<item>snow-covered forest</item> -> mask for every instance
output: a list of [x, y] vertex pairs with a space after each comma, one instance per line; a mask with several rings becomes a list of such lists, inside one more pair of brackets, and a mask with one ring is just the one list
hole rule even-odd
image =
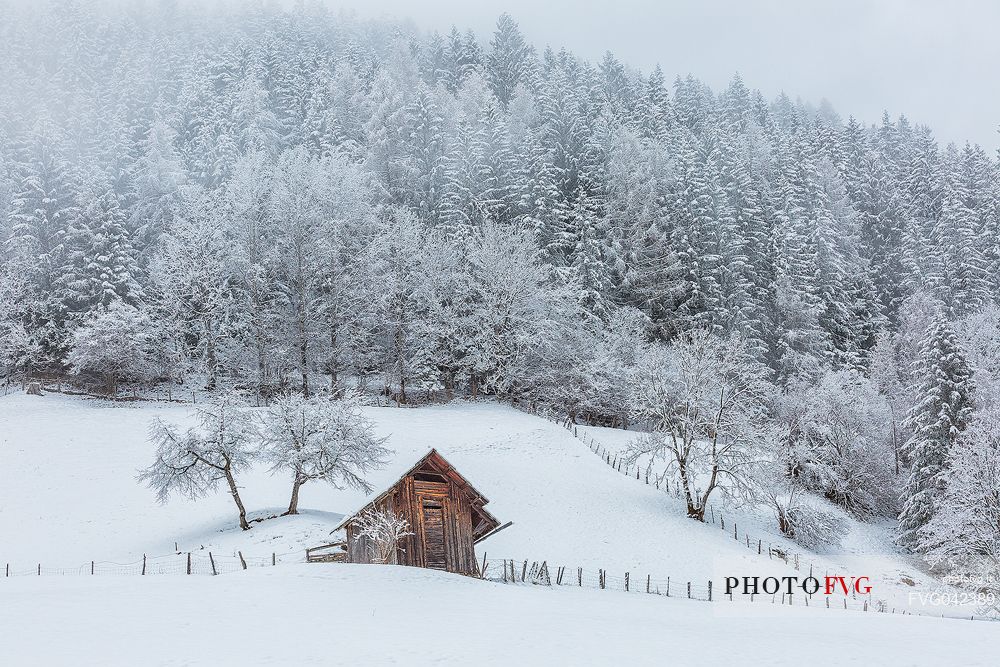
[[800, 499], [803, 489], [824, 496], [861, 518], [899, 517], [901, 543], [939, 559], [972, 556], [970, 568], [1000, 564], [1000, 354], [1000, 165], [978, 145], [940, 146], [931, 129], [888, 114], [873, 124], [784, 95], [768, 100], [738, 76], [717, 92], [694, 77], [638, 71], [609, 53], [597, 63], [524, 39], [513, 17], [500, 16], [494, 34], [420, 33], [406, 23], [363, 21], [318, 9], [182, 9], [170, 3], [109, 13], [72, 1], [39, 7], [5, 10], [0, 39], [0, 372], [10, 378], [61, 372], [100, 380], [111, 393], [119, 382], [187, 384], [208, 390], [234, 388], [265, 402], [288, 393], [378, 392], [401, 404], [487, 396], [532, 403], [578, 421], [649, 429], [632, 454], [671, 462], [685, 489], [690, 516], [702, 518], [712, 491], [773, 504], [780, 530], [810, 545], [830, 538], [837, 525]]

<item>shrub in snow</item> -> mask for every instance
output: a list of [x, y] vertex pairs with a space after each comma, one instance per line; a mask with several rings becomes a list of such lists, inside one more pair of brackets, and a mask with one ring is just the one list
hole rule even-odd
[[367, 541], [373, 562], [382, 564], [395, 563], [399, 540], [406, 536], [414, 534], [409, 529], [408, 521], [389, 509], [369, 509], [360, 514], [353, 524], [357, 533], [354, 538], [357, 541]]
[[975, 399], [977, 409], [992, 408], [1000, 404], [1000, 306], [990, 305], [977, 312], [965, 316], [954, 323], [954, 329], [970, 365], [974, 370], [976, 390]]
[[894, 457], [890, 407], [873, 383], [854, 371], [827, 371], [815, 382], [802, 380], [791, 383], [778, 401], [778, 416], [787, 429], [788, 471], [799, 484], [822, 495], [861, 518], [892, 514], [895, 504], [892, 473]]
[[785, 493], [773, 493], [770, 498], [772, 506], [775, 510], [778, 526], [782, 533], [808, 549], [839, 546], [847, 528], [846, 522], [835, 514], [821, 509], [805, 501], [800, 490], [794, 486], [790, 486]]
[[104, 375], [108, 395], [115, 395], [119, 380], [148, 378], [155, 368], [157, 344], [156, 332], [149, 316], [135, 307], [116, 301], [107, 308], [96, 311], [73, 334], [70, 353], [66, 359], [76, 373], [92, 372]]
[[164, 502], [174, 493], [193, 499], [198, 499], [216, 490], [224, 479], [238, 511], [240, 527], [246, 531], [250, 527], [246, 519], [246, 511], [240, 495], [235, 475], [249, 468], [255, 457], [256, 434], [241, 401], [233, 395], [223, 395], [212, 403], [198, 406], [194, 412], [199, 424], [182, 432], [177, 425], [155, 420], [150, 429], [150, 439], [156, 447], [155, 459], [152, 465], [140, 472], [138, 479], [156, 492], [160, 502]]
[[274, 402], [261, 416], [262, 457], [271, 464], [272, 471], [289, 471], [292, 475], [292, 492], [287, 514], [296, 514], [301, 485], [311, 480], [322, 480], [338, 488], [353, 487], [369, 492], [372, 486], [364, 479], [364, 474], [383, 465], [391, 452], [384, 445], [387, 438], [375, 436], [373, 423], [363, 415], [360, 403], [354, 395], [339, 399], [322, 396], [304, 397], [300, 395], [293, 395]]

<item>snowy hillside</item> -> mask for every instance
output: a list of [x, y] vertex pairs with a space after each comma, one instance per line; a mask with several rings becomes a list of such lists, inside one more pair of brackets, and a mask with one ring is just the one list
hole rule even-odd
[[[370, 477], [377, 491], [432, 447], [443, 453], [490, 501], [488, 509], [501, 520], [515, 524], [478, 546], [480, 558], [540, 561], [597, 571], [599, 567], [620, 578], [624, 573], [703, 585], [729, 572], [782, 575], [794, 574], [793, 566], [746, 548], [745, 533], [790, 552], [803, 551], [774, 533], [771, 519], [720, 508], [738, 527], [740, 541], [713, 523], [700, 524], [685, 517], [682, 503], [648, 485], [614, 471], [568, 431], [548, 421], [495, 403], [461, 403], [416, 409], [366, 408], [395, 453], [389, 466]], [[354, 510], [366, 497], [361, 492], [336, 490], [317, 481], [302, 487], [302, 515], [255, 522], [250, 532], [239, 531], [230, 498], [223, 491], [196, 502], [177, 499], [160, 506], [151, 491], [136, 482], [136, 471], [149, 464], [153, 452], [146, 433], [153, 418], [182, 422], [189, 418], [190, 406], [171, 404], [117, 404], [53, 395], [38, 397], [12, 395], [0, 399], [0, 465], [6, 482], [0, 488], [0, 560], [20, 572], [34, 572], [36, 568], [75, 568], [90, 561], [132, 562], [143, 557], [191, 551], [264, 558], [274, 553], [285, 562], [301, 560], [304, 548], [324, 543], [344, 512]], [[893, 608], [920, 608], [909, 594], [915, 590], [930, 591], [937, 585], [898, 556], [877, 528], [854, 523], [845, 554], [803, 555], [801, 569], [813, 565], [818, 572], [872, 576], [875, 600], [885, 600]], [[239, 478], [242, 496], [254, 518], [277, 516], [287, 504], [290, 480], [259, 469]], [[627, 432], [596, 428], [590, 433], [613, 444]], [[971, 615], [975, 609], [946, 609], [948, 615]]]
[[[57, 664], [106, 665], [110, 654], [121, 664], [303, 665], [460, 664], [488, 665], [565, 664], [693, 665], [754, 664], [797, 667], [806, 664], [992, 666], [1000, 630], [995, 624], [783, 607], [781, 617], [726, 615], [719, 606], [681, 600], [568, 588], [555, 590], [497, 584], [425, 570], [397, 567], [296, 565], [211, 578], [19, 578], [1, 586], [0, 628], [19, 628], [0, 641], [0, 664], [26, 667]], [[434, 600], [434, 614], [425, 613], [428, 600]], [[57, 628], [60, 642], [49, 641]]]

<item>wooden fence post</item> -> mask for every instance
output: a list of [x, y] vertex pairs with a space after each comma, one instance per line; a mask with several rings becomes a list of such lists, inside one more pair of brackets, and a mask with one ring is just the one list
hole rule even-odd
[[650, 593], [650, 576], [651, 575], [647, 574], [646, 591], [647, 594]]
[[759, 556], [762, 552], [762, 540], [759, 539], [758, 542], [758, 554]]
[[708, 582], [708, 601], [712, 601], [712, 589], [713, 583], [710, 579]]
[[275, 566], [276, 564], [276, 555], [273, 551], [272, 553], [272, 566]]
[[93, 576], [95, 573], [95, 565], [93, 559], [91, 562], [91, 575]]
[[691, 581], [687, 582], [687, 596], [690, 600], [691, 597]]
[[141, 575], [145, 577], [146, 571], [146, 564], [147, 558], [145, 553], [143, 556], [142, 568]]
[[6, 565], [6, 572], [5, 576], [9, 578], [10, 574], [10, 566], [8, 562]]
[[241, 565], [243, 570], [247, 570], [247, 565], [243, 555], [241, 551], [238, 551], [239, 559], [240, 557]]
[[627, 593], [629, 590], [629, 583], [630, 576], [629, 572], [625, 572], [625, 582], [624, 586]]
[[525, 582], [526, 573], [527, 573], [528, 562], [526, 559], [523, 564], [521, 582]]
[[191, 554], [189, 551], [187, 554], [187, 575], [191, 575], [192, 573], [192, 567]]
[[578, 587], [582, 587], [582, 573], [583, 569], [582, 567], [578, 567]]
[[481, 571], [481, 578], [483, 579], [485, 578], [487, 563], [486, 553], [484, 551], [483, 561]]
[[38, 569], [38, 576], [41, 576], [41, 566], [39, 562], [38, 566], [37, 571]]
[[670, 578], [668, 575], [667, 579], [666, 590], [666, 596], [669, 597], [670, 595]]
[[211, 562], [212, 572], [213, 576], [217, 575], [216, 567], [215, 566], [214, 559], [211, 552], [209, 552], [210, 562]]

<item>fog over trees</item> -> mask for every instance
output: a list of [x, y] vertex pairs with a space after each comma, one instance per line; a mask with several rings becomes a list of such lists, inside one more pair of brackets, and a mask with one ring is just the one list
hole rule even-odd
[[[690, 461], [692, 480], [738, 452], [742, 471], [719, 485], [745, 488], [753, 465], [781, 470], [782, 483], [816, 492], [862, 518], [901, 514], [904, 542], [914, 549], [941, 549], [940, 531], [960, 520], [964, 493], [998, 480], [962, 468], [995, 457], [995, 432], [973, 432], [983, 410], [995, 409], [1000, 339], [1000, 169], [997, 158], [974, 144], [939, 146], [931, 129], [886, 115], [874, 125], [784, 96], [768, 100], [738, 77], [716, 92], [692, 76], [667, 81], [659, 68], [640, 73], [610, 53], [596, 63], [525, 41], [513, 17], [502, 15], [491, 35], [419, 33], [404, 23], [347, 19], [317, 8], [201, 10], [165, 2], [113, 13], [71, 1], [7, 12], [0, 36], [0, 373], [10, 377], [55, 372], [93, 374], [112, 390], [119, 382], [167, 382], [243, 393], [257, 402], [357, 389], [405, 403], [490, 396], [544, 406], [579, 421], [651, 427], [661, 455], [698, 451], [719, 434], [709, 408], [726, 387], [754, 387], [753, 402], [720, 418], [739, 438]], [[638, 388], [702, 350], [740, 350], [732, 369], [704, 368], [706, 387], [679, 386], [681, 371], [662, 386]], [[816, 542], [789, 494], [778, 512]], [[678, 409], [689, 395], [698, 396], [699, 416]], [[164, 461], [180, 436], [164, 430]], [[705, 503], [694, 497], [692, 514], [703, 515]]]

